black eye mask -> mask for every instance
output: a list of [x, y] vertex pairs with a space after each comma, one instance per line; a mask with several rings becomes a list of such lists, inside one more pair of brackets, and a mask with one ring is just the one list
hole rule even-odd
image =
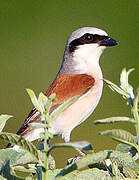
[[100, 41], [104, 40], [108, 38], [108, 36], [102, 36], [97, 34], [93, 34], [87, 33], [85, 34], [79, 38], [76, 39], [72, 41], [69, 45], [69, 51], [72, 52], [80, 45], [89, 44], [96, 43]]

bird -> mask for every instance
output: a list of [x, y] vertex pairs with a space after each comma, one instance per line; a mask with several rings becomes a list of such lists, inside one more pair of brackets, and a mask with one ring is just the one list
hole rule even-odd
[[[72, 32], [67, 41], [62, 62], [60, 69], [57, 74], [54, 80], [47, 90], [43, 94], [48, 97], [53, 93], [56, 93], [57, 100], [54, 100], [50, 111], [54, 111], [57, 107], [72, 97], [77, 96], [77, 99], [68, 107], [62, 112], [52, 119], [52, 121], [50, 122], [48, 131], [54, 135], [61, 135], [63, 140], [66, 142], [70, 142], [70, 136], [73, 129], [78, 126], [86, 120], [93, 112], [97, 106], [100, 100], [102, 94], [103, 86], [103, 76], [101, 68], [99, 64], [99, 60], [101, 55], [106, 48], [107, 47], [115, 46], [118, 44], [117, 41], [108, 36], [106, 32], [100, 29], [93, 27], [82, 27]], [[42, 128], [31, 129], [30, 124], [34, 122], [39, 123], [40, 121], [40, 112], [35, 108], [33, 108], [26, 119], [21, 127], [16, 133], [21, 136], [30, 142], [40, 138], [40, 134], [45, 130]]]

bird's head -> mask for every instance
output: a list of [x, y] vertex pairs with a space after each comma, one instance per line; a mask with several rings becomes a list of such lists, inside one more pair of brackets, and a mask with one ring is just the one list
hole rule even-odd
[[81, 28], [73, 32], [70, 36], [67, 43], [68, 52], [73, 54], [73, 56], [79, 55], [77, 56], [83, 56], [81, 57], [87, 59], [91, 58], [92, 62], [94, 60], [98, 60], [103, 51], [106, 47], [113, 46], [117, 45], [117, 43], [114, 39], [110, 38], [106, 32], [100, 29], [91, 27], [83, 27], [85, 28]]
[[[68, 39], [65, 51], [65, 55], [64, 55], [66, 64], [69, 64], [70, 68], [71, 66], [71, 64], [75, 66], [71, 68], [74, 68], [76, 70], [80, 70], [83, 72], [85, 72], [87, 68], [87, 66], [89, 66], [93, 64], [97, 64], [99, 63], [99, 59], [102, 53], [106, 47], [113, 46], [117, 45], [117, 43], [114, 39], [110, 38], [106, 32], [100, 29], [92, 27], [85, 27], [78, 29], [72, 33]], [[68, 63], [67, 61], [69, 60], [70, 62]]]

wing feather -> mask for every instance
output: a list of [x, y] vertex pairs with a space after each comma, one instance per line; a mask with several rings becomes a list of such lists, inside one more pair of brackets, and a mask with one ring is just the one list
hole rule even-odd
[[[90, 88], [92, 88], [95, 82], [95, 80], [92, 76], [85, 74], [70, 74], [72, 75], [67, 74], [63, 74], [58, 76], [57, 77], [48, 89], [44, 94], [48, 97], [53, 93], [56, 93], [57, 100], [54, 101], [52, 107], [51, 106], [51, 111], [52, 111], [61, 104], [70, 98], [74, 96], [80, 96], [84, 94], [90, 90]], [[37, 108], [33, 108], [24, 122], [24, 123], [17, 133], [19, 135], [23, 136], [27, 134], [30, 130], [29, 125], [29, 123], [36, 122], [40, 122], [40, 113], [35, 109]]]

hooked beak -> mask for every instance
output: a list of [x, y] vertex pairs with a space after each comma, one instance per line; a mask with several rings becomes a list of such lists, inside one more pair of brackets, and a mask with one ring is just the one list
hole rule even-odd
[[119, 44], [116, 42], [117, 41], [109, 37], [107, 37], [107, 38], [101, 41], [99, 41], [99, 45], [102, 46], [115, 46]]

